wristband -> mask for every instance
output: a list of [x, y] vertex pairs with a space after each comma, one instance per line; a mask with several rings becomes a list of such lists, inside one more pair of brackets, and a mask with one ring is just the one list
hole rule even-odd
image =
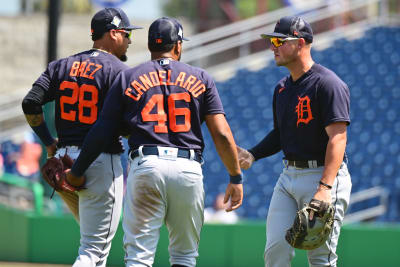
[[45, 146], [49, 146], [53, 144], [54, 143], [54, 139], [50, 133], [48, 128], [45, 122], [44, 121], [38, 126], [31, 127], [32, 129], [40, 139], [43, 143]]
[[233, 176], [230, 175], [230, 183], [235, 184], [242, 184], [243, 182], [243, 175], [241, 172], [241, 174]]
[[326, 188], [331, 189], [332, 189], [332, 186], [325, 183], [321, 181], [319, 181], [319, 184], [326, 187]]

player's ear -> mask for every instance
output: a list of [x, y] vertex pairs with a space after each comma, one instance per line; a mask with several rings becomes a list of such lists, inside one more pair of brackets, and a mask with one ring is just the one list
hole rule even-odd
[[182, 51], [182, 41], [179, 41], [175, 43], [174, 48], [174, 54], [178, 57], [176, 58], [180, 59]]
[[111, 39], [116, 40], [117, 38], [117, 31], [113, 29], [112, 29], [108, 31], [108, 33]]
[[306, 44], [305, 40], [302, 38], [301, 37], [298, 41], [298, 48], [301, 48], [305, 46]]

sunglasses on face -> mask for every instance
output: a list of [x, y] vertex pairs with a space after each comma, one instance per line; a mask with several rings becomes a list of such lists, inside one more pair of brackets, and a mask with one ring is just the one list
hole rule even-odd
[[286, 41], [295, 40], [300, 39], [298, 38], [293, 37], [283, 38], [273, 37], [269, 39], [271, 40], [270, 41], [272, 45], [277, 48], [278, 47], [282, 46]]
[[114, 31], [125, 33], [125, 37], [128, 39], [131, 39], [132, 35], [132, 31], [129, 31], [121, 29], [117, 29]]

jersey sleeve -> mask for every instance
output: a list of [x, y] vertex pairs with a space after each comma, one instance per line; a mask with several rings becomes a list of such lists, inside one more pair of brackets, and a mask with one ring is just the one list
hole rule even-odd
[[125, 76], [121, 73], [117, 75], [117, 76], [114, 82], [113, 82], [105, 100], [103, 108], [101, 112], [100, 118], [103, 120], [109, 120], [114, 122], [118, 124], [122, 120], [123, 108], [123, 88], [127, 88], [124, 86]]
[[278, 122], [276, 112], [276, 99], [278, 90], [277, 86], [274, 91], [273, 98], [272, 108], [273, 116], [273, 125], [274, 129], [278, 130], [279, 129], [278, 126]]
[[46, 69], [33, 84], [33, 86], [39, 86], [43, 89], [44, 93], [44, 99], [42, 99], [42, 102], [45, 103], [54, 100], [55, 92], [55, 91], [52, 87], [52, 82], [53, 76], [57, 70], [58, 62], [59, 61], [54, 61], [50, 63], [49, 63]]
[[206, 88], [204, 101], [205, 107], [204, 113], [205, 115], [214, 114], [225, 114], [221, 100], [217, 89], [214, 81], [209, 75], [205, 75], [206, 83], [207, 88]]
[[342, 81], [338, 78], [333, 76], [326, 80], [321, 82], [320, 87], [318, 91], [318, 95], [320, 106], [321, 116], [322, 122], [325, 127], [332, 123], [337, 122], [345, 122], [350, 125], [350, 118], [349, 114], [350, 106], [350, 94], [348, 86]]
[[114, 60], [109, 64], [112, 65], [112, 68], [110, 68], [110, 72], [111, 72], [109, 76], [108, 77], [110, 86], [111, 85], [112, 85], [116, 79], [117, 76], [123, 71], [130, 68], [125, 64], [123, 63], [119, 60]]

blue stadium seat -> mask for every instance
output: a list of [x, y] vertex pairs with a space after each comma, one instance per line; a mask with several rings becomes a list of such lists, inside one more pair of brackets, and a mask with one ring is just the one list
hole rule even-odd
[[395, 155], [397, 155], [399, 153], [399, 149], [400, 145], [397, 143], [393, 143], [389, 145], [389, 150], [390, 154]]
[[389, 164], [385, 165], [383, 172], [386, 177], [394, 178], [392, 176], [394, 172], [395, 168], [393, 164]]
[[365, 144], [366, 142], [367, 144], [370, 139], [370, 134], [369, 132], [365, 132], [365, 131], [361, 133], [359, 139], [360, 142]]
[[376, 117], [376, 111], [372, 109], [369, 109], [365, 111], [364, 116], [365, 120], [370, 122], [375, 121]]
[[400, 122], [396, 122], [394, 125], [393, 130], [395, 134], [400, 135]]
[[385, 97], [381, 98], [378, 102], [378, 107], [382, 110], [386, 110], [389, 106], [389, 102], [388, 98]]
[[390, 56], [390, 62], [394, 65], [398, 65], [400, 62], [400, 55], [397, 51], [393, 51], [393, 52]]
[[253, 173], [261, 175], [259, 174], [262, 174], [264, 171], [264, 164], [254, 164], [254, 166], [252, 168]]
[[255, 112], [251, 105], [250, 107], [247, 107], [243, 109], [242, 114], [243, 118], [247, 121], [255, 117]]
[[269, 176], [265, 174], [261, 174], [257, 176], [257, 181], [259, 184], [269, 186], [268, 184], [272, 177]]
[[352, 154], [354, 153], [357, 148], [356, 142], [351, 140], [347, 143], [346, 150], [346, 152]]
[[376, 152], [378, 148], [378, 146], [377, 142], [376, 142], [373, 141], [369, 143], [367, 147], [367, 150], [369, 154], [374, 155]]
[[371, 173], [371, 166], [366, 164], [364, 165], [362, 165], [361, 168], [361, 174], [365, 177], [369, 177]]
[[371, 186], [378, 186], [382, 185], [382, 180], [380, 176], [375, 176], [371, 178]]
[[391, 131], [389, 130], [387, 130], [383, 132], [380, 136], [380, 138], [381, 144], [385, 145], [385, 148], [390, 142], [392, 137], [391, 135]]
[[360, 133], [362, 130], [362, 122], [360, 121], [356, 121], [350, 124], [350, 131], [353, 133]]
[[[366, 85], [368, 88], [371, 87], [375, 84], [375, 77], [373, 76], [368, 75], [363, 79], [364, 85]], [[363, 65], [368, 65], [366, 64], [365, 64]], [[366, 74], [365, 72], [364, 74]]]
[[370, 89], [372, 90], [369, 90], [369, 94], [374, 98], [380, 98], [382, 94], [382, 92], [381, 87], [377, 86], [375, 86]]
[[389, 122], [393, 122], [397, 120], [398, 116], [397, 118], [397, 111], [395, 109], [391, 109], [389, 110], [388, 110], [386, 115], [387, 119]]
[[374, 158], [374, 163], [378, 166], [379, 166], [384, 163], [385, 159], [385, 155], [383, 153], [379, 153], [375, 155]]
[[279, 175], [282, 171], [283, 167], [283, 163], [284, 162], [280, 161], [276, 163], [275, 163], [273, 167], [273, 170], [276, 175]]
[[361, 97], [358, 101], [358, 105], [360, 109], [364, 110], [368, 108], [369, 106], [369, 102], [367, 97]]
[[[352, 53], [352, 55], [350, 57], [350, 62], [355, 65], [362, 63], [363, 57], [362, 59], [362, 55], [361, 53], [357, 51], [357, 52]], [[364, 65], [366, 64], [361, 64]]]
[[[261, 109], [267, 108], [272, 106], [272, 98], [269, 97], [264, 95], [265, 96], [261, 96], [256, 99], [256, 101], [257, 107], [263, 108]], [[271, 111], [272, 114], [272, 109], [270, 109]]]
[[364, 75], [368, 73], [368, 65], [364, 63], [357, 66], [357, 68], [358, 74], [363, 75]]
[[350, 89], [351, 95], [351, 96], [356, 97], [356, 98], [361, 96], [362, 95], [362, 91], [360, 87], [358, 86], [354, 86], [354, 87]]
[[397, 86], [392, 88], [392, 90], [391, 88], [393, 98], [400, 98], [400, 88], [398, 83], [400, 82], [400, 81], [397, 81]]

